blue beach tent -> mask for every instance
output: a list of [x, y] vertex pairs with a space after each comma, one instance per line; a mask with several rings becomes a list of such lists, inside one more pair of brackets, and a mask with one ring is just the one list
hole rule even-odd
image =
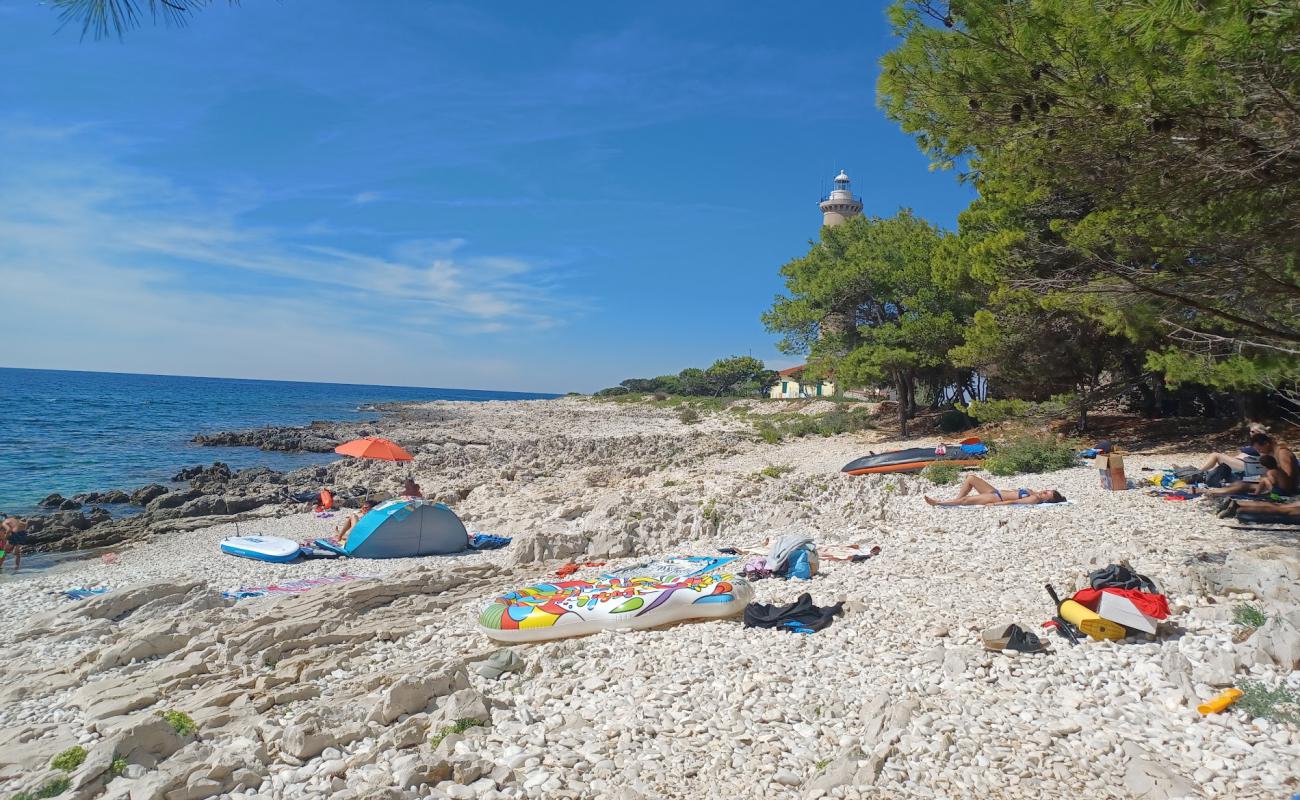
[[383, 502], [361, 517], [348, 535], [346, 544], [341, 551], [344, 555], [360, 558], [392, 558], [447, 554], [464, 551], [468, 546], [467, 530], [455, 513], [445, 504], [416, 499], [399, 498]]

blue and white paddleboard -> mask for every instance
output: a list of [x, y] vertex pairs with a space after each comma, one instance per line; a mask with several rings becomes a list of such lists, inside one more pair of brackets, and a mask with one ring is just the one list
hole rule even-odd
[[263, 561], [281, 563], [289, 562], [299, 557], [301, 546], [295, 541], [281, 537], [259, 536], [242, 536], [226, 539], [220, 542], [221, 551], [228, 554]]

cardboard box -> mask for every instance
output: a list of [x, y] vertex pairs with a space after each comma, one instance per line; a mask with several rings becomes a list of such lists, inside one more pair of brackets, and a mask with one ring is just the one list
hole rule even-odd
[[1102, 489], [1118, 491], [1127, 489], [1127, 479], [1125, 474], [1122, 456], [1117, 453], [1099, 455], [1094, 461], [1098, 468]]
[[1130, 599], [1103, 591], [1100, 596], [1097, 613], [1102, 618], [1122, 625], [1129, 628], [1152, 634], [1156, 633], [1156, 628], [1158, 620], [1142, 613]]

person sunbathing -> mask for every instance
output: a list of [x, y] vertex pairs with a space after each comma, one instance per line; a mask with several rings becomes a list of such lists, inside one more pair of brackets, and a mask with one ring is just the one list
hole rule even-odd
[[1250, 515], [1260, 515], [1292, 517], [1300, 522], [1300, 501], [1282, 504], [1272, 502], [1235, 499], [1230, 499], [1219, 510], [1217, 516], [1225, 519], [1243, 514]]
[[399, 494], [403, 497], [422, 499], [423, 495], [421, 488], [413, 479], [408, 477], [405, 480], [402, 488]]
[[1255, 482], [1241, 481], [1207, 491], [1208, 495], [1254, 494], [1265, 495], [1275, 492], [1284, 495], [1294, 495], [1300, 485], [1300, 459], [1286, 446], [1276, 442], [1268, 433], [1257, 432], [1251, 435], [1250, 444], [1260, 455], [1259, 462], [1266, 472]]
[[965, 478], [955, 499], [944, 501], [925, 496], [925, 501], [932, 506], [981, 506], [1004, 505], [1032, 505], [1044, 503], [1064, 503], [1066, 499], [1059, 491], [1052, 489], [1032, 490], [1027, 488], [1009, 489], [999, 489], [977, 476], [971, 475]]
[[373, 508], [373, 504], [369, 500], [365, 500], [357, 512], [352, 513], [336, 528], [337, 540], [340, 546], [345, 545], [348, 536], [359, 520], [368, 512]]

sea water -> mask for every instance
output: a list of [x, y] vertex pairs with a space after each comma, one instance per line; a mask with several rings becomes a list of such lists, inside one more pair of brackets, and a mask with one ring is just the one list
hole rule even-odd
[[353, 421], [377, 418], [377, 412], [361, 410], [373, 404], [400, 401], [455, 400], [477, 401], [549, 398], [550, 394], [84, 372], [0, 368], [0, 512], [22, 515], [37, 511], [36, 504], [53, 491], [68, 497], [79, 492], [134, 488], [152, 482], [165, 483], [183, 467], [220, 460], [237, 469], [260, 465], [282, 471], [333, 460], [334, 455], [265, 452], [249, 447], [200, 447], [189, 442], [196, 433], [254, 428], [269, 425], [304, 425], [314, 420]]

